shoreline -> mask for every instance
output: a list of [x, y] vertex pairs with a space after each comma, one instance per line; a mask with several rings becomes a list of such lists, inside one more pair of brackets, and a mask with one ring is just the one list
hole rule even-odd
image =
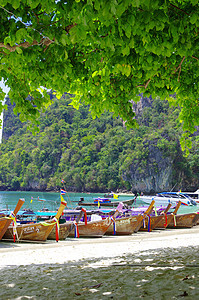
[[[13, 190], [6, 189], [4, 190], [0, 190], [0, 192], [18, 192], [16, 193], [25, 192], [31, 192], [29, 193], [33, 192], [46, 193], [58, 193], [59, 195], [60, 191], [61, 190], [15, 190], [17, 191]], [[68, 191], [67, 189], [67, 193], [78, 194], [76, 193], [81, 194], [89, 194], [87, 195], [94, 194], [109, 194], [109, 192], [89, 192], [73, 191]], [[134, 196], [134, 193], [130, 192], [124, 192], [126, 193], [120, 192], [114, 192], [114, 194], [124, 196], [129, 196], [127, 195]]]
[[68, 238], [64, 241], [54, 242], [56, 241], [47, 241], [42, 243], [24, 242], [17, 243], [1, 241], [0, 244], [0, 254], [1, 258], [0, 263], [0, 268], [12, 266], [51, 264], [64, 264], [70, 262], [77, 262], [83, 260], [99, 259], [108, 258], [113, 259], [125, 255], [134, 254], [142, 252], [158, 250], [166, 248], [194, 247], [199, 246], [199, 225], [185, 229], [177, 229], [155, 230], [149, 233], [147, 232], [141, 232], [135, 233], [129, 236], [104, 236], [101, 238], [81, 238], [77, 239], [73, 238]]

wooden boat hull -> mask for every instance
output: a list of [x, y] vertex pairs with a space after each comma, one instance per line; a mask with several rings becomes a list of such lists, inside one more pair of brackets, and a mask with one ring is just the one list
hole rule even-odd
[[171, 214], [167, 214], [167, 215], [163, 217], [154, 229], [166, 229], [169, 225], [173, 219], [175, 217]]
[[7, 219], [3, 217], [1, 218], [0, 219], [0, 240], [1, 240], [6, 231], [9, 226], [11, 222], [12, 221]]
[[135, 230], [133, 231], [136, 233], [139, 231], [143, 224], [143, 221], [146, 220], [148, 214], [149, 216], [152, 212], [155, 202], [154, 199], [144, 213], [139, 215], [140, 217], [140, 221], [137, 226]]
[[142, 225], [139, 230], [142, 231], [146, 231], [150, 232], [156, 228], [157, 228], [159, 223], [164, 220], [164, 216], [163, 215], [160, 215], [156, 216], [150, 216], [150, 220], [149, 217], [146, 217], [144, 221], [143, 219]]
[[185, 214], [180, 214], [175, 216], [176, 224], [176, 226], [175, 227], [174, 220], [174, 216], [172, 219], [169, 225], [168, 224], [168, 228], [190, 228], [197, 224], [197, 223], [199, 219], [199, 215], [196, 213], [189, 213]]
[[[45, 222], [42, 222], [30, 224], [20, 224], [16, 226], [17, 236], [17, 241], [42, 241], [46, 241], [48, 236], [56, 224], [56, 219], [58, 223], [58, 221], [66, 205], [66, 201], [61, 201], [61, 203], [56, 215], [54, 218]], [[3, 238], [7, 240], [13, 240], [14, 238], [13, 227], [11, 226], [10, 225], [5, 233]]]
[[[93, 221], [88, 222], [86, 226], [84, 222], [80, 222], [78, 223], [79, 237], [102, 237], [105, 233], [111, 224], [111, 222], [112, 222], [110, 218], [106, 218], [101, 220]], [[75, 235], [75, 228], [69, 233], [69, 237], [74, 237]]]
[[142, 225], [143, 220], [146, 216], [146, 214], [151, 213], [152, 209], [153, 209], [154, 201], [152, 201], [148, 208], [146, 210], [143, 214], [143, 215], [140, 213], [132, 215], [123, 216], [116, 218], [115, 219], [115, 224], [113, 221], [112, 223], [108, 229], [106, 233], [106, 235], [130, 235], [133, 233], [138, 231]]
[[[131, 235], [139, 225], [140, 222], [140, 226], [143, 219], [144, 218], [140, 215], [135, 216], [131, 216], [127, 217], [116, 218], [115, 223], [115, 224], [112, 222], [105, 234], [108, 235]], [[114, 231], [114, 226], [115, 226], [115, 230]]]
[[[65, 223], [61, 224], [60, 223], [59, 232], [59, 240], [65, 240], [73, 228], [74, 227], [74, 223], [71, 221], [66, 221]], [[55, 226], [54, 226], [47, 239], [50, 240], [56, 240], [56, 230]]]
[[[197, 218], [197, 222], [196, 225], [199, 225], [199, 218]], [[199, 212], [196, 213], [199, 215]]]
[[[0, 240], [2, 239], [4, 235], [12, 221], [12, 219], [9, 219], [5, 217], [1, 217], [3, 218], [0, 218]], [[19, 199], [19, 200], [16, 206], [14, 211], [13, 212], [15, 216], [16, 216], [18, 212], [24, 203], [26, 201], [23, 199]]]
[[170, 203], [164, 212], [164, 219], [163, 217], [157, 225], [155, 229], [164, 229], [168, 227], [172, 220], [174, 220], [174, 216], [176, 216], [177, 212], [181, 205], [181, 201], [179, 201], [176, 206], [173, 212], [169, 214], [168, 212], [171, 206]]
[[[168, 214], [168, 212], [171, 207], [171, 203], [168, 204], [164, 211], [157, 215], [153, 215], [149, 217], [150, 214], [147, 215], [140, 229], [140, 231], [147, 231], [149, 232], [155, 229], [165, 229], [170, 223], [172, 220], [174, 214], [175, 216], [181, 204], [181, 201], [179, 201], [176, 206], [174, 211], [172, 214]], [[150, 221], [150, 225], [149, 223]]]
[[[53, 223], [48, 225], [49, 226], [42, 225], [42, 221], [41, 223], [27, 224], [18, 225], [17, 227], [18, 241], [28, 241], [26, 240], [33, 241], [46, 241], [48, 236], [52, 230], [55, 225], [53, 221]], [[13, 228], [14, 227], [10, 226], [5, 233], [3, 239], [9, 240], [13, 240]]]

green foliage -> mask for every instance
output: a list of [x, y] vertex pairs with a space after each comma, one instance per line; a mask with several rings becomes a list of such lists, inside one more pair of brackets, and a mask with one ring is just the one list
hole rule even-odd
[[[127, 130], [120, 118], [113, 118], [111, 114], [106, 112], [98, 119], [93, 120], [89, 111], [89, 107], [81, 106], [78, 111], [70, 106], [70, 95], [65, 94], [59, 100], [54, 97], [54, 103], [38, 118], [40, 133], [34, 136], [27, 131], [28, 123], [21, 124], [18, 118], [12, 114], [12, 108], [7, 98], [8, 111], [5, 112], [4, 123], [4, 139], [0, 147], [0, 188], [13, 190], [20, 189], [28, 189], [55, 190], [61, 187], [61, 177], [66, 181], [67, 190], [99, 192], [121, 189], [132, 190], [132, 175], [135, 171], [140, 176], [145, 176], [148, 169], [157, 174], [160, 170], [153, 154], [155, 150], [162, 160], [167, 159], [175, 162], [172, 169], [177, 170], [173, 174], [175, 180], [182, 180], [181, 176], [183, 172], [185, 178], [191, 182], [193, 177], [196, 185], [198, 181], [198, 137], [192, 137], [193, 147], [188, 158], [183, 158], [180, 151], [179, 142], [182, 132], [179, 124], [176, 120], [180, 109], [169, 107], [168, 102], [157, 98], [149, 103], [149, 106], [144, 108], [137, 120], [139, 124], [139, 129]], [[54, 96], [50, 92], [51, 99]]]
[[[92, 117], [98, 117], [106, 110], [112, 111], [117, 118], [118, 114], [126, 123], [127, 129], [136, 126], [130, 99], [137, 100], [139, 94], [143, 93], [147, 96], [166, 98], [181, 108], [180, 117], [185, 135], [182, 139], [182, 145], [189, 147], [189, 143], [185, 144], [188, 135], [194, 132], [199, 119], [198, 91], [199, 87], [199, 43], [198, 39], [199, 11], [198, 0], [153, 1], [145, 0], [134, 1], [130, 0], [107, 1], [101, 0], [72, 1], [37, 0], [0, 0], [1, 21], [0, 32], [0, 63], [1, 77], [5, 79], [10, 89], [9, 95], [12, 101], [16, 103], [15, 113], [19, 113], [21, 122], [29, 120], [36, 124], [34, 132], [37, 132], [39, 112], [45, 110], [51, 103], [45, 89], [54, 89], [60, 95], [66, 92], [76, 95], [70, 103], [78, 109], [81, 103], [89, 105]], [[169, 98], [175, 92], [176, 98]], [[0, 104], [0, 113], [3, 108]], [[32, 97], [27, 100], [28, 95]]]

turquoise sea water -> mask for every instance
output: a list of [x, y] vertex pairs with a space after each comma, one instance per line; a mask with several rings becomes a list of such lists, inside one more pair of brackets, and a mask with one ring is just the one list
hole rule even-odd
[[[21, 198], [25, 199], [25, 202], [22, 208], [30, 208], [34, 210], [37, 210], [43, 208], [47, 208], [51, 210], [57, 209], [60, 203], [61, 198], [60, 197], [60, 193], [50, 192], [19, 192], [5, 191], [1, 192], [0, 193], [0, 209], [4, 209], [8, 207], [8, 209], [14, 209], [19, 198]], [[68, 208], [74, 208], [78, 206], [78, 202], [82, 197], [84, 198], [84, 202], [88, 202], [93, 203], [94, 199], [95, 198], [104, 196], [104, 194], [90, 193], [67, 193], [63, 196], [67, 203]], [[134, 196], [119, 196], [118, 201], [121, 201], [134, 198], [132, 197]], [[33, 201], [31, 203], [31, 197], [33, 197]], [[39, 196], [39, 201], [38, 199]]]
[[[4, 191], [0, 191], [0, 209], [8, 209], [13, 210], [15, 207], [19, 198], [24, 198], [25, 202], [22, 209], [26, 209], [29, 208], [35, 210], [39, 210], [43, 208], [47, 208], [50, 210], [55, 210], [59, 207], [60, 201], [60, 193], [52, 192], [32, 192], [30, 191], [26, 192]], [[104, 197], [104, 194], [94, 193], [65, 193], [64, 198], [67, 202], [67, 208], [74, 208], [78, 206], [78, 202], [83, 196], [84, 202], [88, 202], [92, 203], [96, 197]], [[195, 212], [199, 211], [199, 205], [195, 206], [181, 206], [178, 213], [184, 213]], [[134, 198], [130, 195], [120, 195], [117, 201], [121, 201]], [[135, 207], [142, 206], [143, 202], [138, 198], [133, 206]], [[31, 197], [33, 197], [33, 201], [31, 203]], [[39, 198], [41, 200], [38, 200], [38, 196]]]

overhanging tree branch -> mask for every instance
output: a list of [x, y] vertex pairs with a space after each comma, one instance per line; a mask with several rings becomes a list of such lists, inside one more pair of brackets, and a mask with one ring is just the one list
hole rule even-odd
[[53, 41], [48, 38], [42, 38], [40, 42], [39, 42], [35, 40], [30, 44], [29, 42], [25, 42], [12, 46], [11, 46], [8, 44], [5, 45], [4, 43], [0, 42], [0, 48], [4, 48], [10, 51], [10, 52], [14, 52], [16, 49], [20, 47], [27, 48], [32, 47], [30, 46], [41, 45], [47, 47], [52, 43], [54, 43], [54, 41]]
[[[7, 13], [11, 15], [17, 20], [23, 24], [26, 28], [30, 28], [35, 31], [39, 33], [39, 35], [43, 37], [43, 39], [47, 39], [51, 41], [50, 39], [36, 29], [30, 26], [25, 23], [17, 16], [13, 13], [4, 8], [5, 7], [0, 6], [0, 8], [7, 12]], [[5, 46], [4, 48], [6, 48]]]
[[151, 78], [144, 84], [136, 86], [139, 87], [144, 87], [146, 89], [148, 86], [151, 80]]
[[185, 56], [184, 56], [179, 65], [176, 69], [175, 69], [173, 74], [175, 74], [179, 69], [178, 78], [178, 82], [179, 80], [181, 71], [181, 67], [184, 60], [185, 60]]
[[170, 3], [170, 7], [171, 6], [177, 9], [177, 10], [181, 11], [187, 15], [189, 15], [187, 16], [191, 15], [182, 9], [173, 4]]

